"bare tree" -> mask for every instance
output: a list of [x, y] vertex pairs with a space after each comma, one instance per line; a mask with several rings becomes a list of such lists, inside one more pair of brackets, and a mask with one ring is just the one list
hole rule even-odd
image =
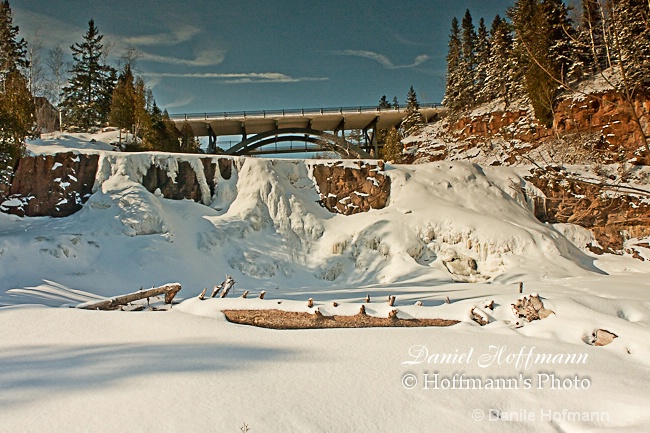
[[136, 48], [132, 47], [127, 47], [124, 51], [120, 57], [118, 61], [118, 68], [123, 70], [126, 65], [129, 65], [130, 69], [135, 73], [137, 71], [136, 68], [137, 61], [142, 57], [142, 52]]
[[60, 46], [58, 46], [49, 50], [45, 63], [47, 67], [48, 76], [46, 84], [46, 96], [51, 103], [56, 107], [59, 117], [60, 130], [62, 127], [62, 111], [59, 104], [62, 100], [62, 95], [63, 89], [67, 83], [70, 66], [70, 62], [67, 60], [63, 50]]
[[46, 86], [44, 72], [41, 55], [44, 44], [44, 40], [40, 33], [37, 33], [31, 37], [27, 49], [27, 60], [29, 65], [26, 71], [26, 77], [28, 81], [28, 87], [33, 96], [44, 96]]

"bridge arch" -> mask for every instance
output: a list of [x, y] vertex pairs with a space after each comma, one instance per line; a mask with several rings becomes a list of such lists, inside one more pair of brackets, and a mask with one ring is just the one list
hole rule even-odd
[[370, 154], [357, 146], [350, 143], [343, 138], [334, 134], [309, 128], [280, 128], [260, 133], [245, 139], [224, 152], [229, 155], [244, 155], [254, 153], [255, 150], [274, 143], [294, 141], [308, 142], [317, 145], [320, 150], [327, 150], [335, 152], [345, 158], [373, 158]]

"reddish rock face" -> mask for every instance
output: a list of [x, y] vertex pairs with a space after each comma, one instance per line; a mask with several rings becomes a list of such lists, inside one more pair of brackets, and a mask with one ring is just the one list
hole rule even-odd
[[566, 176], [563, 171], [552, 172], [536, 169], [527, 179], [544, 193], [545, 198], [535, 201], [535, 215], [541, 222], [576, 224], [591, 230], [600, 247], [593, 245], [587, 245], [593, 252], [621, 254], [626, 252], [636, 256], [639, 254], [632, 248], [625, 251], [625, 240], [633, 238], [644, 238], [650, 235], [648, 224], [650, 220], [650, 206], [638, 197], [631, 195], [604, 196], [602, 186], [576, 180]]
[[543, 126], [510, 128], [513, 126], [526, 119], [530, 116], [528, 112], [524, 110], [518, 110], [514, 111], [497, 111], [475, 117], [464, 116], [451, 125], [450, 130], [454, 135], [461, 139], [484, 138], [488, 138], [496, 136], [503, 136], [507, 138], [515, 138], [524, 141], [531, 141], [538, 140], [551, 136], [551, 131]]
[[[613, 91], [589, 95], [578, 100], [566, 99], [559, 102], [554, 110], [553, 128], [536, 125], [529, 112], [525, 110], [505, 111], [497, 111], [473, 117], [464, 116], [450, 124], [448, 130], [459, 141], [458, 147], [464, 146], [468, 149], [487, 139], [499, 136], [508, 139], [515, 139], [530, 143], [534, 147], [559, 134], [587, 134], [601, 137], [597, 149], [606, 163], [619, 162], [623, 160], [638, 163], [647, 163], [637, 152], [643, 141], [641, 131], [635, 120], [632, 106], [624, 100], [621, 95]], [[650, 96], [640, 92], [633, 102], [635, 113], [650, 113]]]
[[350, 162], [340, 163], [333, 165], [316, 165], [313, 170], [314, 178], [319, 189], [322, 202], [325, 207], [332, 212], [350, 215], [375, 209], [382, 209], [387, 205], [390, 195], [390, 179], [384, 172], [384, 161], [378, 161], [376, 165], [361, 161], [354, 162], [355, 167], [350, 167]]
[[21, 158], [13, 177], [7, 200], [0, 204], [1, 211], [21, 216], [43, 216], [64, 217], [70, 215], [79, 210], [91, 194], [98, 167], [99, 155], [77, 154], [70, 152], [53, 155], [43, 156], [30, 156]]
[[[609, 151], [612, 155], [611, 163], [622, 159], [629, 160], [636, 159], [641, 162], [635, 153], [642, 143], [642, 135], [639, 126], [635, 121], [633, 107], [616, 92], [608, 92], [590, 95], [579, 101], [569, 99], [560, 102], [556, 110], [554, 125], [559, 133], [596, 133], [601, 134], [602, 147], [600, 151]], [[647, 94], [638, 94], [633, 104], [636, 113], [650, 113], [650, 100]]]

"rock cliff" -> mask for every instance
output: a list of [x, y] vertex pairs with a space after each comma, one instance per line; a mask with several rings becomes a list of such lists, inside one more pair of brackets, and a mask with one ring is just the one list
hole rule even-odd
[[[117, 170], [115, 164], [101, 164], [101, 155], [69, 152], [50, 155], [24, 156], [19, 162], [10, 183], [0, 195], [0, 211], [20, 216], [34, 217], [39, 216], [64, 217], [76, 213], [111, 174], [100, 174], [101, 170]], [[235, 159], [221, 157], [176, 156], [161, 154], [121, 154], [119, 158], [132, 158], [137, 160], [138, 171], [127, 175], [144, 186], [149, 191], [165, 198], [176, 200], [189, 199], [209, 206], [217, 193], [217, 183], [221, 180], [229, 180], [237, 168]], [[322, 205], [332, 212], [347, 215], [385, 207], [390, 197], [390, 178], [383, 173], [383, 162], [356, 161], [343, 163], [324, 162], [313, 162], [313, 181], [320, 191]]]

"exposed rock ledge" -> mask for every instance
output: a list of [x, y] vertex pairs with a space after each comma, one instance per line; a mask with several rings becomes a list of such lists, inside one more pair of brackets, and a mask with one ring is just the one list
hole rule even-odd
[[[19, 162], [10, 184], [0, 190], [0, 211], [20, 216], [34, 217], [39, 216], [66, 217], [80, 210], [105, 176], [97, 172], [102, 170], [100, 155], [68, 152], [50, 155], [25, 156]], [[173, 170], [157, 161], [163, 155], [134, 154], [121, 154], [122, 158], [139, 158], [146, 162], [138, 180], [149, 192], [158, 194], [165, 198], [177, 200], [187, 199], [209, 205], [217, 192], [216, 183], [221, 179], [230, 179], [236, 169], [235, 159], [226, 157], [209, 157], [164, 155], [165, 160], [172, 159]], [[313, 180], [320, 192], [323, 206], [332, 212], [347, 215], [385, 207], [390, 197], [390, 178], [383, 173], [384, 165], [382, 161], [347, 161], [343, 163], [323, 162], [310, 162], [313, 168]]]

